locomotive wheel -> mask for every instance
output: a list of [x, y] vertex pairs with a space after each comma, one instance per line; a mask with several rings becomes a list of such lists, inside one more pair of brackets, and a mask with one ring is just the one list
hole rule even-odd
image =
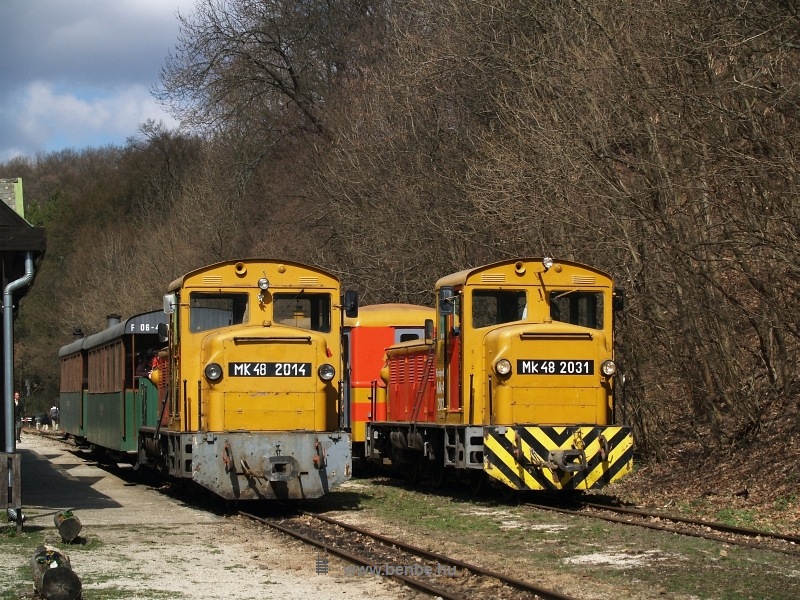
[[432, 479], [433, 488], [437, 489], [441, 488], [444, 482], [444, 468], [440, 468], [442, 469], [437, 470]]
[[469, 486], [471, 491], [475, 496], [483, 493], [487, 486], [487, 477], [484, 471], [480, 470], [471, 470], [470, 475]]
[[520, 496], [518, 491], [506, 485], [502, 485], [500, 489], [502, 498], [504, 502], [509, 503], [519, 503]]
[[438, 489], [441, 488], [445, 478], [445, 469], [443, 465], [436, 463], [438, 464], [431, 464], [428, 473], [429, 479], [434, 489]]
[[420, 479], [420, 465], [418, 461], [413, 461], [409, 463], [406, 469], [407, 478], [410, 483], [415, 484], [419, 483]]

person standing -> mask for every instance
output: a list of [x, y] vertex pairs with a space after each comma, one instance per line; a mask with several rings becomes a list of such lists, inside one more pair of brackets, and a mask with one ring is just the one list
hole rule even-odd
[[21, 442], [22, 421], [23, 417], [24, 409], [22, 401], [21, 401], [19, 392], [14, 392], [14, 414], [16, 434], [16, 441]]
[[57, 431], [59, 423], [59, 408], [54, 404], [49, 411], [49, 416], [51, 423], [53, 427], [53, 431]]

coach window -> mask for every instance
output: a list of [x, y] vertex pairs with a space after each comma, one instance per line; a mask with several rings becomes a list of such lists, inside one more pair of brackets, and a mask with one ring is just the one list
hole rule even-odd
[[223, 294], [194, 292], [190, 296], [190, 331], [199, 332], [244, 323], [246, 319], [248, 300], [248, 295], [232, 293]]
[[474, 328], [479, 328], [522, 320], [524, 317], [526, 305], [526, 295], [525, 291], [505, 290], [474, 290], [472, 296], [472, 316]]
[[90, 393], [106, 393], [117, 392], [124, 388], [125, 356], [125, 351], [121, 340], [102, 347], [90, 350], [88, 354], [88, 383], [87, 388]]
[[61, 360], [60, 392], [80, 392], [82, 389], [83, 381], [84, 359], [79, 353], [70, 357]]
[[273, 317], [275, 322], [320, 332], [331, 332], [331, 296], [327, 294], [311, 293], [289, 294], [275, 293], [273, 297]]
[[555, 291], [550, 293], [550, 310], [552, 320], [594, 329], [603, 329], [603, 294], [599, 292], [573, 291]]

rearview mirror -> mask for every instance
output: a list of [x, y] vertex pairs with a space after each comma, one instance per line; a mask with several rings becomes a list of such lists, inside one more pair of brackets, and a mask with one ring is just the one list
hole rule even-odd
[[349, 318], [354, 318], [358, 316], [358, 295], [356, 291], [352, 290], [345, 291], [344, 303], [345, 315]]
[[434, 333], [434, 323], [432, 319], [426, 319], [424, 323], [424, 334], [426, 343], [431, 343], [433, 339]]
[[620, 312], [624, 310], [625, 298], [625, 293], [623, 289], [619, 288], [614, 288], [613, 293], [613, 298], [612, 307], [615, 312]]
[[454, 295], [453, 287], [441, 287], [438, 294], [439, 306], [439, 310], [440, 314], [445, 315], [453, 314], [454, 310], [454, 305], [452, 299]]
[[172, 293], [164, 295], [163, 300], [163, 310], [165, 314], [169, 315], [175, 312], [175, 308], [177, 305], [177, 298], [175, 293]]
[[169, 338], [169, 325], [165, 323], [159, 323], [157, 326], [157, 331], [160, 343], [164, 343], [168, 342]]

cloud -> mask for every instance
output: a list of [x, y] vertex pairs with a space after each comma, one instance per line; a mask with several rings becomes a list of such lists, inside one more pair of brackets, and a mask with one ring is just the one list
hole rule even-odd
[[19, 155], [27, 156], [60, 149], [124, 143], [126, 138], [136, 134], [139, 125], [148, 119], [161, 120], [170, 127], [177, 125], [150, 96], [149, 89], [158, 84], [160, 71], [167, 56], [176, 46], [179, 27], [176, 13], [189, 14], [196, 0], [0, 0], [0, 54], [3, 58], [3, 67], [0, 71], [0, 162]]
[[24, 90], [18, 104], [9, 111], [15, 118], [17, 134], [29, 141], [27, 145], [44, 147], [58, 145], [62, 148], [77, 148], [115, 143], [123, 143], [126, 138], [135, 134], [140, 124], [150, 119], [163, 121], [168, 127], [176, 127], [177, 123], [161, 109], [144, 85], [132, 85], [102, 93], [95, 91], [85, 91], [79, 96], [72, 91], [66, 90], [57, 91], [52, 84], [45, 82], [34, 82]]

